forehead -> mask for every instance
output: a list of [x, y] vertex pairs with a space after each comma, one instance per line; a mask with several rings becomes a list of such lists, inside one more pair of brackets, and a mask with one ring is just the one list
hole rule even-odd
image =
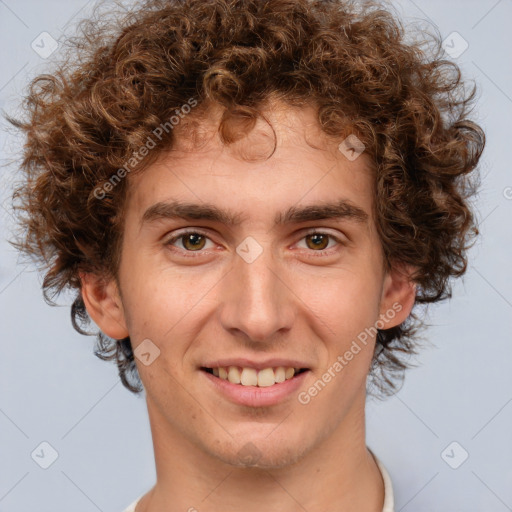
[[[171, 149], [161, 153], [156, 161], [141, 172], [129, 177], [128, 213], [136, 213], [140, 222], [152, 215], [147, 211], [153, 207], [153, 214], [157, 214], [163, 203], [204, 204], [203, 213], [212, 205], [217, 211], [208, 215], [221, 222], [227, 221], [266, 220], [272, 224], [300, 219], [297, 206], [343, 203], [340, 208], [354, 207], [352, 214], [359, 210], [371, 217], [374, 170], [370, 159], [363, 153], [353, 161], [337, 148], [344, 138], [328, 137], [319, 127], [314, 108], [300, 109], [281, 106], [264, 113], [269, 123], [260, 118], [250, 132], [234, 143], [226, 144], [221, 140], [218, 131], [220, 112], [214, 111], [188, 132], [186, 123], [176, 133], [176, 142]], [[221, 218], [220, 210], [229, 214]]]

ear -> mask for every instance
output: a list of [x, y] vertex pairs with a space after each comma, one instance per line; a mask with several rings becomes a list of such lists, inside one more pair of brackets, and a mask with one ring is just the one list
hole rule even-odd
[[116, 339], [123, 339], [129, 335], [126, 325], [125, 317], [121, 299], [117, 285], [114, 279], [107, 280], [104, 278], [91, 273], [81, 273], [80, 278], [82, 286], [81, 291], [83, 300], [88, 313], [91, 318], [101, 330], [105, 334], [111, 338]]
[[410, 314], [415, 302], [416, 296], [416, 283], [412, 280], [412, 276], [416, 268], [410, 265], [396, 265], [386, 272], [384, 279], [381, 297], [380, 308], [380, 319], [384, 324], [383, 329], [388, 329], [398, 325], [405, 321]]

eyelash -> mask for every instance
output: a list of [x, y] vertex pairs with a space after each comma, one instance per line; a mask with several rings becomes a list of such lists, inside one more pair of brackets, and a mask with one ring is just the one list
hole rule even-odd
[[[178, 250], [172, 244], [190, 234], [198, 234], [210, 240], [208, 234], [198, 229], [194, 229], [185, 231], [184, 231], [166, 241], [165, 245], [171, 247], [173, 251]], [[301, 240], [309, 236], [317, 234], [325, 235], [334, 240], [342, 247], [346, 243], [339, 238], [329, 233], [314, 229], [304, 234]], [[186, 253], [186, 257], [197, 257], [204, 253], [204, 249], [196, 251], [189, 251], [185, 249], [179, 249], [178, 252]], [[313, 253], [318, 253], [318, 256], [322, 256], [329, 255], [338, 250], [335, 246], [330, 248], [316, 251], [310, 250]]]

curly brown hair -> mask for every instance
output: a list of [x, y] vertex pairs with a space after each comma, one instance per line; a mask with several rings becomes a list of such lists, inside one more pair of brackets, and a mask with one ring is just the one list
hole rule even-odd
[[[451, 277], [463, 276], [467, 266], [466, 253], [478, 231], [470, 200], [478, 189], [477, 165], [486, 141], [481, 127], [468, 118], [477, 87], [468, 89], [457, 64], [444, 58], [440, 35], [423, 32], [419, 40], [407, 42], [403, 23], [380, 1], [359, 3], [347, 0], [149, 0], [105, 14], [99, 11], [79, 24], [78, 36], [68, 39], [69, 50], [50, 72], [33, 78], [23, 102], [25, 120], [5, 117], [27, 137], [20, 162], [23, 180], [14, 195], [21, 231], [14, 245], [42, 264], [44, 297], [49, 303], [66, 288], [76, 293], [71, 310], [73, 327], [85, 335], [90, 321], [81, 296], [80, 271], [117, 277], [127, 186], [123, 179], [112, 182], [135, 156], [134, 171], [142, 171], [175, 142], [177, 134], [164, 123], [193, 100], [197, 106], [189, 117], [206, 118], [212, 105], [223, 109], [219, 129], [223, 143], [229, 144], [250, 131], [269, 97], [276, 95], [291, 106], [314, 105], [322, 131], [332, 137], [356, 133], [376, 167], [374, 212], [387, 266], [411, 263], [417, 270], [412, 279], [418, 284], [415, 305], [431, 303], [451, 297]], [[393, 392], [419, 345], [418, 328], [424, 324], [415, 309], [403, 324], [379, 332], [370, 376], [383, 395]], [[94, 354], [102, 359], [116, 361], [123, 385], [135, 394], [143, 391], [129, 338], [112, 340], [99, 331]], [[143, 147], [158, 133], [158, 148], [139, 159]]]

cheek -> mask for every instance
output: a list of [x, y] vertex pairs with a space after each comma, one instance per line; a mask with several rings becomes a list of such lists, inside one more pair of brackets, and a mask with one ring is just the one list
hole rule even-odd
[[[369, 268], [358, 270], [347, 270], [327, 273], [323, 276], [317, 276], [313, 278], [304, 277], [301, 283], [302, 292], [300, 296], [304, 298], [304, 302], [322, 321], [326, 327], [330, 327], [333, 332], [330, 336], [334, 336], [338, 339], [346, 340], [348, 336], [356, 335], [364, 328], [374, 324], [378, 318], [381, 286], [378, 276]], [[315, 286], [310, 286], [313, 281]]]
[[140, 253], [126, 256], [120, 275], [123, 293], [123, 301], [128, 329], [134, 346], [148, 338], [156, 343], [165, 357], [174, 355], [181, 350], [185, 350], [189, 339], [193, 339], [195, 330], [200, 328], [202, 319], [206, 318], [207, 309], [211, 306], [211, 298], [216, 292], [215, 285], [222, 279], [222, 273], [202, 270], [198, 267], [195, 272], [191, 267], [180, 269], [169, 265], [155, 264], [151, 258]]
[[166, 286], [165, 280], [157, 284], [152, 284], [147, 280], [143, 282], [133, 280], [126, 291], [125, 303], [127, 312], [127, 325], [132, 341], [141, 340], [147, 338], [155, 340], [159, 345], [174, 334], [175, 327], [186, 314], [188, 301], [184, 299], [179, 290], [174, 286]]

